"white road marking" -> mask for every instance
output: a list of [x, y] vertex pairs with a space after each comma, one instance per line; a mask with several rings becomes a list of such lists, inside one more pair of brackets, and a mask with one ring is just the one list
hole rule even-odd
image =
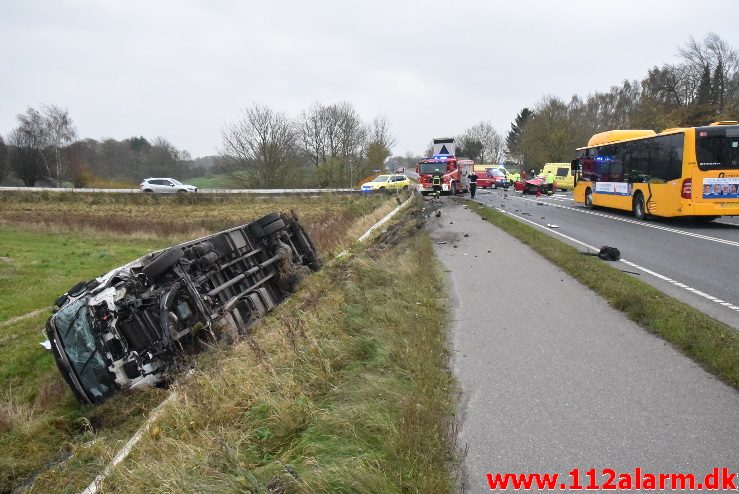
[[[661, 280], [683, 289], [710, 301], [734, 311], [739, 312], [739, 306], [725, 301], [675, 280], [632, 262], [622, 258], [620, 262], [651, 275]], [[560, 232], [552, 230], [531, 220], [529, 220], [506, 210], [493, 206], [495, 210], [511, 215], [517, 219], [531, 224], [549, 233], [560, 236], [594, 251], [599, 251], [599, 249], [586, 243]]]
[[[612, 215], [583, 208], [578, 208], [556, 204], [555, 207], [605, 218], [615, 220], [640, 226], [668, 232], [719, 243], [736, 247], [739, 247], [739, 242], [709, 236], [691, 232], [676, 229], [652, 223]], [[532, 199], [516, 196], [512, 196], [518, 199], [531, 202], [544, 202], [538, 199]]]

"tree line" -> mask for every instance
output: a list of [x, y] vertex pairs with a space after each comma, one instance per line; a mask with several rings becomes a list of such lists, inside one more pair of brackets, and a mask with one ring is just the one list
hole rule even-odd
[[568, 102], [554, 96], [546, 96], [532, 108], [524, 108], [518, 113], [505, 139], [505, 148], [508, 159], [520, 165], [524, 169], [536, 168], [547, 162], [567, 162], [573, 159], [575, 148], [584, 146], [593, 134], [614, 129], [652, 129], [656, 131], [674, 127], [697, 126], [720, 120], [736, 120], [739, 115], [739, 59], [738, 52], [716, 34], [712, 33], [701, 41], [690, 38], [687, 44], [679, 49], [679, 63], [652, 67], [642, 80], [626, 80], [604, 92], [596, 92], [584, 98], [574, 95]]
[[70, 183], [77, 187], [117, 184], [131, 185], [148, 176], [167, 176], [177, 178], [185, 178], [202, 175], [211, 163], [206, 159], [193, 160], [187, 151], [178, 149], [165, 139], [160, 137], [150, 141], [143, 137], [133, 137], [120, 141], [113, 139], [96, 140], [90, 138], [77, 140], [77, 130], [68, 111], [55, 105], [45, 105], [39, 110], [29, 106], [25, 113], [17, 115], [18, 125], [8, 134], [7, 144], [0, 135], [0, 182], [8, 175], [13, 175], [29, 188], [39, 183], [59, 186]]
[[243, 110], [239, 119], [225, 125], [222, 131], [222, 142], [218, 156], [193, 159], [187, 151], [178, 149], [163, 137], [151, 140], [141, 137], [131, 137], [121, 141], [114, 139], [77, 139], [77, 130], [67, 109], [45, 104], [40, 110], [30, 107], [17, 117], [18, 125], [8, 134], [7, 144], [0, 135], [0, 181], [10, 174], [30, 187], [40, 183], [51, 185], [71, 184], [77, 187], [133, 184], [146, 177], [169, 177], [185, 179], [209, 173], [228, 173], [235, 185], [258, 188], [283, 187], [349, 187], [384, 164], [394, 143], [389, 124], [384, 117], [377, 117], [371, 122], [364, 122], [351, 104], [345, 102], [329, 105], [315, 103], [294, 118], [263, 105], [254, 105]]
[[259, 188], [307, 186], [330, 187], [348, 187], [377, 169], [382, 169], [395, 141], [388, 122], [382, 115], [371, 122], [364, 122], [350, 103], [344, 102], [329, 105], [315, 103], [294, 118], [263, 105], [256, 104], [244, 109], [238, 119], [226, 125], [222, 132], [221, 155], [223, 159], [222, 167], [232, 172], [235, 180], [244, 186]]

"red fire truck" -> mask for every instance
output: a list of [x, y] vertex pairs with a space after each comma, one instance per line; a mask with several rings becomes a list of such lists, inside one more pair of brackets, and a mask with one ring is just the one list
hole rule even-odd
[[451, 195], [469, 191], [469, 185], [468, 175], [471, 173], [474, 161], [465, 159], [458, 159], [453, 156], [448, 157], [435, 157], [422, 160], [417, 164], [416, 172], [419, 176], [418, 183], [418, 188], [422, 195], [426, 195], [433, 192], [432, 176], [437, 168], [442, 175], [442, 191]]

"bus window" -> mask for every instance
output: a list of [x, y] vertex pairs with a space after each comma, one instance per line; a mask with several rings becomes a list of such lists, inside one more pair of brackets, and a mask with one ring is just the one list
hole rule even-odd
[[650, 173], [651, 177], [667, 181], [674, 180], [680, 178], [682, 171], [683, 148], [684, 134], [676, 134], [650, 139], [655, 142], [651, 153]]
[[[726, 135], [728, 133], [723, 129], [712, 130], [696, 132], [696, 150], [698, 165], [699, 169], [703, 171], [717, 169], [739, 169], [739, 135]], [[729, 132], [733, 134], [737, 132]]]

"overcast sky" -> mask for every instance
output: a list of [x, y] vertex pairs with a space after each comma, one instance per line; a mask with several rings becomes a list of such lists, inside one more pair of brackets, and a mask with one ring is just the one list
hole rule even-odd
[[615, 2], [592, 0], [433, 1], [407, 0], [278, 0], [262, 1], [216, 0], [204, 1], [0, 0], [0, 133], [6, 137], [26, 107], [54, 104], [68, 109], [81, 137], [124, 139], [131, 136], [164, 137], [196, 157], [217, 153], [222, 126], [238, 117], [242, 108], [257, 102], [294, 116], [313, 103], [351, 102], [366, 122], [381, 114], [387, 116], [397, 141], [393, 153], [422, 152], [433, 137], [456, 135], [481, 120], [488, 120], [504, 134], [520, 108], [534, 106], [545, 94], [567, 98], [605, 90], [625, 79], [641, 79], [651, 66], [677, 62], [677, 50], [692, 36], [700, 40], [713, 31], [735, 48], [739, 48], [739, 0], [622, 0]]

